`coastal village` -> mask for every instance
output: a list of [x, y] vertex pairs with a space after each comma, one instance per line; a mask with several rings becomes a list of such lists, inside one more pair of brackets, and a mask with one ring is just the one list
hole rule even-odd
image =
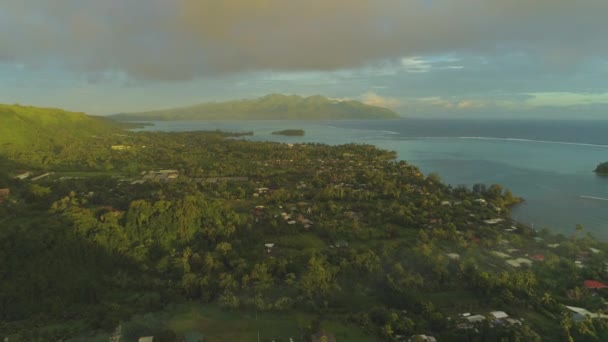
[[[442, 325], [467, 336], [474, 336], [492, 331], [517, 331], [538, 323], [538, 318], [515, 303], [523, 293], [530, 300], [562, 311], [565, 316], [546, 314], [556, 325], [566, 317], [575, 324], [586, 324], [587, 320], [603, 320], [608, 318], [603, 292], [608, 286], [608, 266], [605, 246], [574, 230], [571, 238], [536, 230], [509, 218], [509, 206], [518, 202], [500, 188], [490, 188], [477, 192], [468, 189], [447, 187], [431, 175], [427, 176], [405, 162], [390, 162], [395, 154], [364, 148], [356, 153], [357, 146], [344, 146], [340, 152], [324, 155], [308, 144], [289, 144], [274, 156], [252, 158], [244, 163], [251, 171], [219, 172], [215, 170], [192, 171], [176, 165], [164, 164], [165, 168], [155, 168], [124, 174], [113, 174], [114, 185], [108, 188], [83, 190], [70, 196], [85, 198], [101, 222], [123, 221], [132, 208], [102, 201], [110, 191], [116, 199], [122, 196], [147, 196], [151, 193], [173, 189], [194, 189], [209, 196], [229, 201], [259, 235], [251, 253], [262, 262], [270, 263], [297, 258], [313, 250], [331, 260], [362, 259], [399, 247], [404, 250], [401, 265], [424, 272], [430, 291], [420, 287], [420, 296], [436, 302], [434, 310], [444, 318]], [[13, 186], [0, 189], [0, 203], [15, 205], [24, 186], [35, 184], [52, 190], [60, 184], [78, 184], [88, 180], [87, 173], [37, 170], [13, 171]], [[542, 274], [556, 267], [568, 269], [572, 276], [566, 291], [550, 296], [530, 290], [545, 281]], [[392, 333], [391, 338], [397, 341], [438, 341], [437, 329], [428, 328], [410, 334]], [[465, 294], [468, 290], [452, 284], [455, 278], [466, 278], [472, 288], [499, 298], [485, 301]], [[397, 320], [409, 320], [411, 310], [395, 310]], [[406, 279], [397, 291], [420, 286]], [[133, 148], [113, 148], [118, 153], [136, 153]], [[458, 301], [432, 299], [441, 296], [458, 296]], [[377, 241], [375, 251], [369, 249], [367, 240]], [[295, 330], [290, 338], [297, 342], [299, 335]], [[140, 337], [153, 341], [154, 335]], [[375, 206], [380, 198], [383, 205]], [[402, 230], [403, 225], [414, 229]], [[183, 143], [179, 148], [188, 149]]]

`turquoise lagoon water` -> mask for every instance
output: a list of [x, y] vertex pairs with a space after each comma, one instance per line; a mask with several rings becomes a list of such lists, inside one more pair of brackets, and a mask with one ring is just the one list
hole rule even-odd
[[[608, 178], [595, 175], [592, 171], [599, 162], [608, 160], [608, 121], [527, 121], [505, 120], [443, 120], [404, 119], [385, 121], [369, 121], [365, 120], [312, 122], [308, 121], [186, 121], [156, 122], [144, 130], [183, 131], [206, 130], [243, 131], [253, 131], [254, 135], [246, 139], [259, 141], [296, 142], [313, 142], [331, 144], [364, 143], [396, 151], [399, 158], [417, 166], [425, 173], [437, 172], [444, 181], [453, 185], [472, 185], [476, 183], [500, 183], [527, 201], [513, 210], [513, 217], [538, 229], [545, 228], [568, 235], [574, 232], [574, 228], [577, 223], [583, 224], [588, 232], [601, 239], [608, 240]], [[307, 134], [302, 137], [275, 136], [270, 132], [289, 128], [304, 129]]]

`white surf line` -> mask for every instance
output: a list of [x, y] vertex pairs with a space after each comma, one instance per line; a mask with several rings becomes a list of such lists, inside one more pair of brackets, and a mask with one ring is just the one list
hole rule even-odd
[[477, 140], [487, 140], [504, 141], [517, 142], [532, 143], [555, 144], [592, 147], [608, 148], [608, 145], [599, 144], [583, 143], [569, 142], [559, 141], [537, 140], [533, 139], [515, 138], [488, 137], [478, 136], [456, 136], [452, 137], [446, 136], [443, 137], [439, 136], [433, 136], [419, 137], [413, 136], [407, 138], [422, 139], [454, 139]]
[[585, 143], [568, 142], [558, 141], [538, 140], [534, 139], [514, 138], [509, 138], [487, 137], [457, 137], [460, 139], [466, 139], [489, 140], [498, 140], [505, 141], [524, 142], [537, 143], [554, 144], [571, 145], [576, 146], [580, 146], [599, 147], [608, 148], [608, 145]]
[[593, 196], [581, 195], [579, 196], [580, 198], [589, 199], [600, 200], [604, 201], [608, 201], [608, 198], [597, 197]]

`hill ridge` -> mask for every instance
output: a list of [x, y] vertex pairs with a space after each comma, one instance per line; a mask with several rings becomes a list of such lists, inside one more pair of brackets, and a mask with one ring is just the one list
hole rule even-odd
[[335, 100], [319, 95], [305, 97], [297, 95], [290, 95], [274, 93], [253, 99], [243, 99], [220, 102], [208, 102], [195, 105], [159, 110], [130, 113], [122, 113], [109, 116], [114, 119], [127, 121], [136, 120], [264, 120], [278, 119], [287, 120], [353, 119], [394, 119], [399, 117], [395, 112], [389, 109], [365, 104], [359, 101], [351, 100]]

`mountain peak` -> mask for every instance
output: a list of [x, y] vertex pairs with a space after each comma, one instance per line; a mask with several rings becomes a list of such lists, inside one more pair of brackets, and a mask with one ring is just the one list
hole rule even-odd
[[119, 114], [112, 117], [119, 120], [261, 120], [328, 120], [351, 119], [390, 119], [400, 117], [394, 112], [385, 108], [368, 105], [358, 101], [336, 101], [320, 95], [307, 97], [274, 93], [255, 99], [249, 99], [233, 101], [208, 103], [185, 107], [155, 111], [136, 113]]

